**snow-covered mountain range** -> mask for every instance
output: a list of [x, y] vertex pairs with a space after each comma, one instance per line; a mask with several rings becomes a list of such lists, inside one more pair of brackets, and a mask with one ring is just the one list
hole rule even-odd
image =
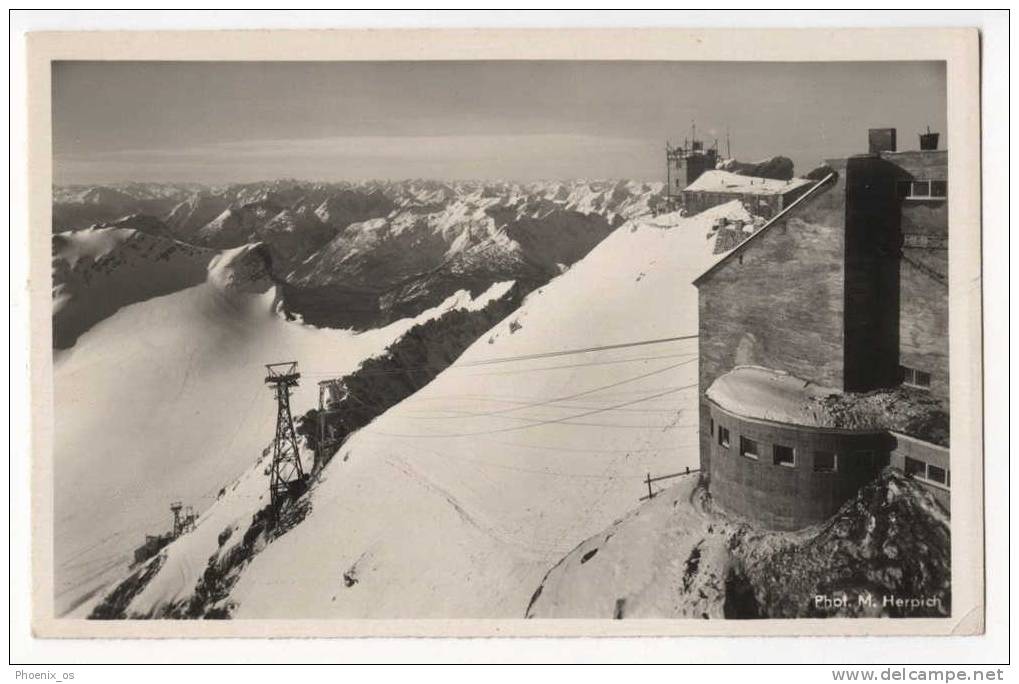
[[624, 220], [649, 213], [662, 189], [659, 183], [609, 182], [502, 183], [413, 181], [328, 184], [289, 180], [216, 187], [133, 184], [111, 187], [67, 187], [54, 190], [53, 231], [63, 237], [85, 228], [123, 227], [197, 247], [228, 249], [259, 241], [269, 248], [285, 312], [319, 326], [364, 329], [378, 327], [436, 305], [463, 288], [477, 295], [498, 281], [512, 279], [533, 289], [577, 261]]

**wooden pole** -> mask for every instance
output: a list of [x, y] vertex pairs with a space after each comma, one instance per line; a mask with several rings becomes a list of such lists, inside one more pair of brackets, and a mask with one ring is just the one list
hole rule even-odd
[[650, 474], [648, 471], [647, 476], [648, 495], [649, 501], [653, 496], [651, 482]]

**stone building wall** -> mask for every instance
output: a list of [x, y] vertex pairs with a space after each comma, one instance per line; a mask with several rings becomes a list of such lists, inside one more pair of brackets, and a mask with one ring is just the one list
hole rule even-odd
[[[709, 401], [710, 419], [708, 428], [711, 442], [710, 477], [712, 499], [724, 509], [751, 519], [770, 529], [785, 530], [799, 529], [828, 519], [865, 484], [873, 479], [887, 463], [894, 440], [885, 432], [852, 432], [793, 426], [745, 419], [729, 413]], [[774, 464], [774, 445], [789, 447], [794, 450], [795, 460], [793, 466]], [[815, 460], [819, 452], [835, 455], [835, 468], [830, 471], [815, 471]], [[758, 458], [753, 460], [741, 453], [741, 437], [747, 437], [757, 442]], [[719, 444], [719, 428], [728, 429], [728, 448]]]
[[725, 261], [696, 281], [699, 291], [699, 378], [701, 398], [701, 468], [710, 478], [709, 453], [706, 440], [708, 417], [704, 393], [714, 380], [738, 365], [757, 365], [780, 370], [840, 389], [843, 383], [843, 330], [844, 282], [843, 253], [844, 188], [841, 177], [828, 188], [821, 189], [791, 214], [741, 246], [739, 254]]
[[[903, 199], [901, 209], [902, 261], [900, 271], [899, 364], [931, 374], [930, 392], [946, 401], [949, 397], [948, 292], [948, 198], [927, 200]], [[928, 180], [947, 181], [947, 151], [886, 153], [882, 157], [897, 165], [901, 174], [900, 180]]]
[[942, 152], [886, 152], [826, 162], [838, 179], [815, 194], [695, 281], [699, 291], [699, 358], [701, 451], [701, 471], [712, 477], [708, 408], [704, 393], [714, 380], [738, 365], [756, 365], [775, 369], [840, 390], [861, 392], [897, 386], [902, 380], [900, 365], [930, 374], [930, 393], [948, 401], [947, 199], [918, 200], [902, 198], [899, 185], [910, 180], [947, 180], [947, 155]]

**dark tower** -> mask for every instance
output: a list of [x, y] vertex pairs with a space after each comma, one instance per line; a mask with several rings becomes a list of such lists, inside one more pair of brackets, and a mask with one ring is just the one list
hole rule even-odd
[[170, 509], [173, 515], [173, 519], [172, 534], [173, 538], [180, 536], [182, 528], [181, 512], [183, 508], [183, 503], [179, 501], [175, 501], [170, 504]]
[[297, 386], [300, 375], [297, 371], [297, 362], [266, 364], [268, 373], [265, 382], [271, 386], [275, 394], [278, 408], [276, 429], [273, 444], [273, 458], [270, 467], [270, 493], [272, 506], [275, 511], [289, 495], [294, 487], [303, 483], [304, 477], [289, 401], [291, 388]]
[[671, 204], [678, 202], [682, 195], [682, 191], [706, 171], [715, 169], [719, 159], [716, 141], [714, 146], [706, 148], [703, 142], [695, 138], [685, 140], [682, 146], [673, 147], [667, 140], [666, 145], [667, 170], [666, 187], [666, 195]]
[[897, 148], [896, 133], [896, 129], [892, 128], [874, 128], [868, 130], [869, 154], [876, 154], [882, 152], [895, 152]]

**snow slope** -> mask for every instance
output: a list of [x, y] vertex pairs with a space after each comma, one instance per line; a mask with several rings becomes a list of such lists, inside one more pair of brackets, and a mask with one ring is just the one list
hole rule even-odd
[[55, 234], [52, 239], [53, 294], [53, 334], [55, 348], [66, 348], [72, 345], [79, 335], [123, 306], [196, 285], [204, 280], [208, 263], [215, 254], [212, 250], [185, 244], [160, 235], [158, 230], [161, 225], [157, 220], [146, 221], [144, 217], [128, 217], [116, 223], [77, 231]]
[[[551, 568], [535, 591], [527, 612], [527, 617], [612, 619], [651, 618], [701, 619], [705, 618], [900, 617], [936, 617], [948, 615], [951, 603], [949, 519], [928, 490], [894, 470], [886, 469], [826, 522], [795, 532], [769, 532], [712, 507], [710, 496], [689, 476], [637, 507], [624, 518], [578, 545]], [[940, 597], [942, 604], [917, 610], [883, 605], [882, 596]], [[849, 597], [842, 607], [818, 607], [813, 599], [818, 595]], [[860, 604], [858, 597], [874, 598], [873, 604]]]
[[[644, 473], [661, 474], [696, 465], [696, 341], [691, 339], [552, 356], [548, 353], [697, 334], [697, 298], [691, 281], [712, 260], [709, 230], [717, 217], [749, 218], [738, 203], [727, 204], [687, 219], [671, 215], [624, 224], [571, 269], [531, 295], [521, 308], [473, 345], [429, 385], [354, 435], [323, 472], [323, 481], [311, 494], [312, 510], [304, 521], [256, 555], [232, 591], [236, 617], [522, 617], [531, 595], [550, 566], [578, 543], [632, 509], [642, 494]], [[287, 601], [279, 601], [278, 587], [288, 586]], [[542, 355], [509, 361], [501, 358]]]
[[[124, 575], [133, 550], [149, 534], [165, 532], [170, 527], [169, 503], [176, 499], [204, 511], [216, 498], [219, 490], [250, 470], [272, 437], [276, 406], [264, 381], [264, 363], [295, 359], [304, 372], [341, 374], [354, 369], [363, 359], [378, 353], [417, 322], [474, 302], [463, 292], [414, 319], [400, 320], [384, 328], [363, 333], [320, 329], [288, 321], [278, 314], [275, 289], [267, 276], [264, 248], [250, 245], [226, 252], [212, 260], [204, 283], [123, 308], [82, 335], [72, 349], [56, 353], [54, 361], [55, 416], [55, 584], [57, 612], [82, 614], [105, 586]], [[298, 386], [291, 403], [296, 414], [318, 403], [314, 381]]]
[[703, 490], [698, 489], [696, 474], [670, 481], [673, 485], [637, 507], [625, 517], [580, 544], [553, 566], [536, 589], [527, 610], [527, 617], [608, 619], [637, 618], [724, 618], [725, 580], [732, 565], [727, 548], [740, 525], [706, 509]]

